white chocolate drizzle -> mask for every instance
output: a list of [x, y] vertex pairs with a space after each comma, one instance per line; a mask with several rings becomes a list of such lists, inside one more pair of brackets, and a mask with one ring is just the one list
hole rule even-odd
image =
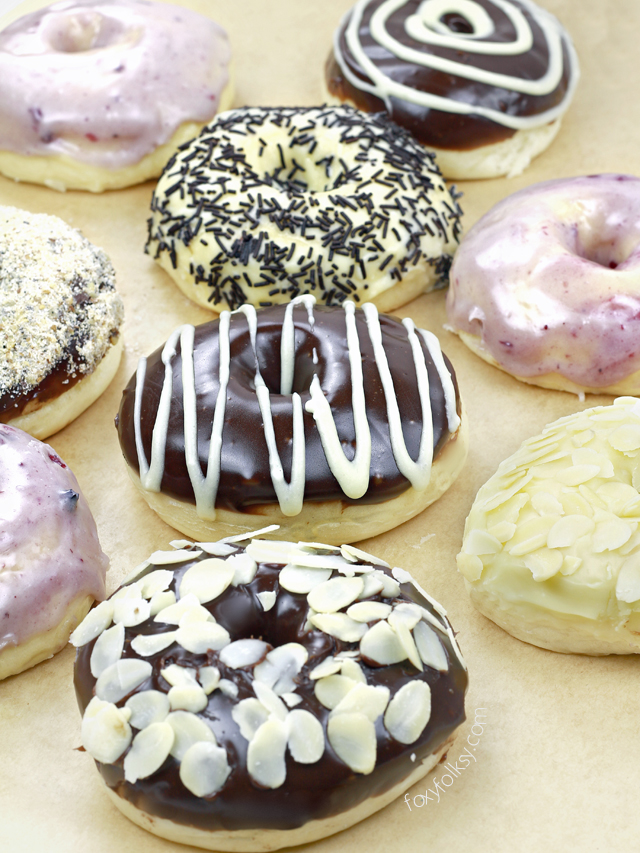
[[[182, 365], [185, 459], [196, 502], [197, 515], [208, 520], [215, 520], [215, 504], [220, 476], [222, 439], [230, 364], [230, 312], [225, 311], [220, 314], [219, 335], [220, 360], [218, 392], [212, 426], [206, 477], [202, 472], [197, 449], [196, 381], [194, 363], [194, 326], [184, 324], [173, 332], [161, 352], [165, 373], [152, 436], [151, 461], [147, 461], [142, 441], [141, 424], [142, 399], [146, 374], [146, 358], [141, 358], [137, 369], [134, 414], [135, 437], [142, 487], [149, 491], [159, 492], [163, 474], [173, 385], [172, 366], [180, 342]], [[261, 376], [257, 354], [257, 315], [254, 306], [244, 305], [232, 313], [246, 316], [256, 366], [255, 389], [263, 421], [264, 435], [268, 450], [272, 483], [282, 512], [289, 517], [301, 512], [304, 496], [306, 457], [302, 402], [299, 393], [292, 393], [295, 359], [295, 328], [292, 316], [294, 305], [306, 306], [310, 326], [314, 325], [313, 308], [315, 297], [305, 295], [295, 298], [286, 308], [281, 341], [281, 394], [291, 394], [293, 418], [292, 460], [290, 482], [286, 481], [276, 442], [269, 390]], [[361, 353], [353, 301], [344, 301], [348, 353], [351, 372], [353, 414], [356, 450], [353, 460], [347, 459], [341, 445], [330, 405], [325, 396], [316, 372], [312, 380], [306, 410], [313, 415], [329, 466], [345, 495], [355, 500], [364, 495], [369, 485], [371, 458], [371, 439], [367, 416]], [[430, 481], [433, 452], [433, 428], [426, 361], [412, 320], [404, 320], [415, 366], [423, 424], [418, 459], [411, 459], [404, 439], [397, 399], [384, 347], [377, 308], [368, 303], [363, 306], [369, 333], [386, 400], [392, 451], [399, 470], [417, 491], [425, 489]], [[456, 394], [452, 378], [445, 364], [437, 337], [418, 329], [441, 380], [449, 433], [455, 433], [460, 423], [456, 410]]]
[[[372, 14], [368, 30], [374, 41], [399, 59], [420, 67], [425, 67], [473, 82], [534, 96], [546, 96], [555, 90], [563, 78], [563, 43], [566, 47], [570, 66], [567, 92], [560, 102], [544, 112], [526, 116], [514, 115], [477, 104], [420, 91], [388, 77], [383, 70], [370, 59], [363, 47], [360, 36], [365, 10], [372, 0], [360, 0], [348, 14], [344, 37], [350, 52], [371, 82], [366, 82], [350, 70], [340, 48], [340, 36], [343, 26], [339, 27], [334, 38], [334, 54], [346, 79], [356, 89], [368, 92], [381, 99], [390, 111], [392, 97], [421, 107], [451, 113], [480, 115], [510, 129], [528, 129], [554, 121], [564, 113], [572, 97], [579, 76], [577, 56], [570, 39], [555, 17], [528, 0], [520, 0], [518, 5], [508, 0], [491, 0], [492, 4], [509, 19], [516, 34], [512, 41], [497, 40], [492, 18], [480, 4], [472, 0], [424, 0], [414, 14], [406, 17], [404, 26], [409, 38], [422, 44], [451, 50], [453, 56], [461, 52], [472, 58], [473, 54], [501, 57], [524, 54], [533, 49], [533, 36], [530, 24], [520, 8], [525, 9], [535, 20], [543, 33], [548, 53], [548, 63], [545, 73], [535, 80], [503, 74], [474, 66], [471, 60], [464, 63], [423, 50], [417, 50], [395, 39], [387, 28], [388, 19], [405, 4], [407, 0], [385, 0]], [[441, 20], [443, 15], [457, 12], [467, 20], [473, 29], [471, 33], [453, 31]]]

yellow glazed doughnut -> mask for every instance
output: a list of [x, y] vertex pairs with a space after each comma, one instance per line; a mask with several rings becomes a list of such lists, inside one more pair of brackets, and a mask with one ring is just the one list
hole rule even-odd
[[153, 196], [147, 250], [191, 300], [214, 311], [247, 303], [259, 307], [288, 302], [298, 294], [313, 293], [319, 304], [334, 305], [349, 299], [374, 302], [381, 311], [390, 311], [422, 293], [446, 285], [451, 258], [457, 246], [460, 229], [457, 193], [447, 188], [431, 154], [384, 116], [367, 115], [349, 107], [277, 108], [250, 107], [221, 114], [190, 144], [182, 148], [166, 167]]
[[464, 542], [457, 561], [474, 604], [482, 613], [519, 639], [555, 651], [598, 655], [640, 653], [640, 401], [635, 398], [618, 398], [613, 405], [593, 408], [561, 419], [547, 426], [540, 436], [525, 441], [518, 451], [502, 463], [493, 477], [480, 489], [465, 525]]
[[186, 8], [138, 0], [66, 0], [18, 19], [0, 34], [0, 172], [14, 179], [41, 183], [58, 190], [77, 189], [98, 192], [132, 185], [158, 175], [177, 146], [194, 136], [218, 111], [230, 107], [233, 95], [228, 68], [230, 52], [225, 32], [213, 21]]

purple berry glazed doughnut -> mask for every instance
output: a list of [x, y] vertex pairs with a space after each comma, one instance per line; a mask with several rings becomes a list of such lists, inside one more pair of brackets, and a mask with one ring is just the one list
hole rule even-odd
[[57, 432], [77, 417], [97, 399], [108, 386], [117, 371], [123, 347], [119, 329], [123, 319], [123, 303], [115, 288], [115, 272], [106, 254], [57, 217], [31, 213], [11, 207], [0, 207], [0, 311], [3, 341], [0, 350], [0, 421], [20, 428], [41, 439]]
[[416, 515], [442, 495], [460, 472], [467, 453], [467, 426], [452, 369], [433, 334], [416, 329], [412, 321], [379, 314], [374, 306], [314, 307], [314, 298], [306, 294], [285, 305], [260, 310], [248, 305], [200, 327], [182, 326], [148, 360], [143, 358], [124, 392], [117, 423], [121, 446], [131, 477], [151, 507], [171, 526], [199, 540], [250, 532], [268, 524], [278, 524], [286, 538], [337, 543], [364, 539], [393, 528]]
[[51, 447], [10, 426], [0, 424], [0, 615], [0, 679], [19, 673], [52, 656], [66, 645], [70, 634], [86, 615], [94, 599], [101, 600], [105, 597], [105, 575], [109, 561], [100, 548], [94, 520], [74, 475]]
[[0, 33], [0, 172], [10, 178], [42, 184], [57, 190], [78, 189], [96, 192], [129, 186], [159, 175], [176, 148], [194, 135], [220, 110], [230, 107], [233, 95], [228, 68], [230, 54], [226, 33], [213, 21], [186, 8], [143, 0], [65, 0], [20, 18]]
[[524, 442], [479, 491], [465, 525], [464, 541], [457, 561], [473, 603], [479, 611], [518, 639], [557, 652], [597, 655], [640, 653], [640, 400], [630, 397], [617, 399], [613, 405], [596, 407], [560, 419], [547, 426], [541, 434]]
[[520, 191], [500, 202], [471, 228], [462, 244], [452, 268], [447, 303], [448, 325], [481, 358], [527, 383], [579, 393], [640, 394], [640, 178], [607, 174], [543, 182]]
[[551, 14], [528, 0], [360, 0], [343, 20], [335, 36], [333, 50], [326, 65], [326, 91], [328, 103], [350, 103], [366, 111], [386, 110], [393, 120], [409, 130], [422, 143], [436, 153], [439, 166], [446, 178], [476, 179], [518, 174], [554, 139], [579, 79], [578, 61], [569, 35]]
[[217, 312], [247, 303], [260, 307], [286, 303], [299, 294], [312, 293], [321, 304], [336, 305], [348, 299], [374, 302], [381, 311], [390, 311], [431, 290], [446, 286], [451, 259], [458, 245], [461, 212], [455, 190], [447, 188], [432, 155], [384, 115], [368, 115], [348, 107], [275, 108], [253, 107], [230, 111], [218, 117], [168, 163], [153, 195], [147, 250], [189, 298], [201, 306]]
[[444, 759], [463, 717], [467, 671], [445, 611], [406, 572], [352, 547], [252, 539], [244, 548], [235, 540], [194, 544], [183, 540], [171, 543], [176, 550], [155, 552], [131, 580], [89, 614], [70, 639], [77, 648], [74, 685], [82, 715], [82, 746], [96, 761], [112, 802], [134, 823], [163, 838], [216, 851], [268, 851], [310, 842], [345, 829], [387, 805]]

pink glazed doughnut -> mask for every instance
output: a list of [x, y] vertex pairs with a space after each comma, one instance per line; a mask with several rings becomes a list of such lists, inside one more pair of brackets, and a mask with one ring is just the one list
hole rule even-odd
[[94, 599], [102, 600], [105, 596], [105, 575], [109, 561], [100, 548], [94, 519], [73, 474], [52, 448], [14, 427], [0, 424], [0, 680], [20, 672], [53, 655], [65, 646], [71, 633], [87, 613]]
[[57, 190], [76, 189], [95, 191], [125, 187], [159, 175], [176, 147], [195, 136], [217, 112], [230, 107], [233, 95], [228, 66], [231, 53], [225, 31], [210, 19], [180, 6], [136, 0], [65, 0], [19, 18], [0, 34], [0, 172], [11, 178], [43, 184]]
[[632, 176], [606, 174], [543, 182], [518, 192], [499, 203], [470, 229], [457, 252], [451, 269], [447, 308], [449, 325], [478, 356], [526, 383], [578, 393], [640, 394], [640, 179]]

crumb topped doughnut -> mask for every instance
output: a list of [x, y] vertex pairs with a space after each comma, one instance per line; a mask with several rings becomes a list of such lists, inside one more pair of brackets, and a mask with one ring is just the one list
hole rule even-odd
[[123, 317], [123, 303], [115, 290], [115, 272], [106, 254], [57, 217], [31, 213], [11, 207], [0, 207], [0, 314], [2, 318], [2, 346], [0, 350], [0, 421], [20, 427], [38, 438], [44, 438], [59, 430], [86, 409], [107, 387], [118, 367], [122, 346], [119, 330]]
[[463, 717], [467, 670], [445, 612], [407, 573], [355, 548], [252, 539], [245, 548], [233, 540], [195, 544], [182, 540], [171, 544], [177, 550], [155, 552], [130, 581], [90, 613], [71, 638], [77, 651], [74, 685], [82, 713], [82, 744], [96, 761], [112, 801], [135, 823], [162, 837], [212, 850], [263, 851], [314, 841], [350, 826], [380, 809], [425, 775], [445, 754]]
[[220, 115], [168, 163], [153, 196], [147, 250], [172, 277], [187, 296], [204, 307], [218, 311], [248, 303], [258, 307], [287, 302], [298, 294], [313, 293], [321, 304], [340, 304], [346, 299], [372, 302], [387, 312], [436, 287], [445, 286], [451, 258], [458, 244], [460, 211], [454, 191], [447, 189], [432, 156], [383, 115], [367, 115], [348, 107], [278, 108], [250, 107]]
[[229, 108], [233, 97], [228, 68], [230, 53], [225, 31], [210, 19], [180, 6], [134, 0], [65, 0], [20, 18], [0, 33], [0, 172], [18, 180], [41, 183], [58, 190], [79, 189], [97, 192], [131, 185], [159, 175], [168, 159], [178, 146], [195, 135], [219, 110]]
[[23, 671], [52, 656], [66, 645], [70, 634], [83, 619], [94, 599], [101, 600], [105, 597], [105, 577], [108, 561], [99, 544], [94, 520], [74, 475], [51, 447], [10, 426], [0, 424], [0, 615], [0, 679]]
[[446, 177], [472, 179], [518, 174], [554, 139], [579, 79], [578, 61], [569, 35], [549, 12], [527, 0], [359, 0], [335, 32], [334, 47], [326, 66], [326, 84], [329, 103], [349, 102], [366, 111], [385, 109], [393, 120], [407, 129], [437, 155], [439, 165]]
[[471, 228], [462, 243], [452, 267], [446, 312], [451, 327], [478, 356], [527, 383], [575, 392], [640, 394], [640, 179], [634, 176], [604, 174], [543, 182], [519, 191], [500, 202]]
[[612, 406], [601, 406], [559, 419], [545, 428], [542, 434], [524, 442], [518, 451], [500, 465], [495, 475], [480, 489], [466, 523], [462, 551], [458, 556], [458, 566], [465, 578], [473, 602], [480, 611], [518, 639], [555, 651], [598, 655], [640, 653], [640, 400], [629, 397], [617, 399]]
[[358, 310], [350, 300], [342, 307], [314, 307], [314, 298], [307, 294], [286, 305], [259, 310], [247, 305], [207, 325], [179, 327], [164, 346], [140, 364], [125, 390], [117, 420], [120, 442], [131, 476], [152, 508], [178, 530], [199, 539], [242, 533], [275, 522], [285, 537], [333, 543], [361, 540], [393, 528], [423, 511], [449, 487], [465, 462], [468, 431], [452, 369], [433, 334], [416, 329], [412, 321], [379, 314], [371, 303]]

